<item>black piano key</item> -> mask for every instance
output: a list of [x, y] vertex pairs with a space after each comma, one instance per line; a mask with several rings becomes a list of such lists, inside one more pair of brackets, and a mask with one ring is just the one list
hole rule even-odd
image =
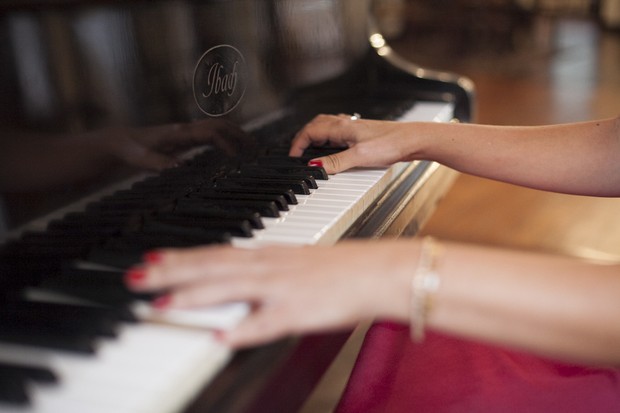
[[51, 249], [47, 248], [39, 249], [17, 241], [5, 245], [1, 255], [3, 274], [11, 277], [16, 284], [28, 284], [34, 280], [38, 279], [45, 273], [57, 271], [60, 267], [61, 263], [63, 259], [70, 259], [74, 257], [71, 250], [64, 256], [62, 251], [58, 249]]
[[288, 157], [289, 155], [290, 150], [290, 146], [276, 145], [278, 146], [271, 146], [267, 148], [264, 148], [263, 154], [270, 156]]
[[31, 255], [33, 258], [39, 256], [64, 257], [75, 257], [79, 256], [85, 252], [85, 244], [89, 239], [81, 239], [73, 237], [71, 233], [61, 233], [45, 232], [47, 233], [33, 234], [26, 235], [15, 244], [15, 253], [22, 256]]
[[157, 232], [195, 238], [199, 244], [204, 236], [210, 239], [222, 233], [228, 233], [233, 236], [244, 237], [252, 237], [252, 229], [249, 221], [230, 220], [226, 219], [208, 220], [199, 220], [183, 217], [161, 214], [156, 217], [145, 220], [142, 229], [145, 232]]
[[117, 312], [110, 310], [80, 305], [45, 302], [38, 302], [21, 300], [6, 304], [0, 314], [0, 330], [10, 331], [27, 334], [33, 331], [44, 333], [72, 333], [111, 337], [115, 336], [118, 325], [120, 321]]
[[[139, 248], [134, 246], [132, 249], [128, 250], [117, 249], [104, 246], [96, 246], [92, 248], [88, 254], [87, 259], [90, 262], [107, 266], [114, 268], [126, 269], [141, 263], [143, 258], [144, 253], [151, 249], [164, 247], [164, 245], [159, 245], [155, 246], [143, 246]], [[165, 246], [172, 246], [167, 244]]]
[[310, 191], [307, 185], [303, 180], [288, 179], [270, 179], [248, 178], [233, 176], [229, 177], [216, 179], [215, 184], [216, 187], [224, 189], [235, 188], [262, 188], [285, 189], [290, 189], [296, 194], [309, 195]]
[[203, 244], [224, 243], [229, 243], [231, 237], [229, 233], [216, 233], [211, 239], [207, 239], [203, 233], [199, 241], [194, 237], [186, 237], [162, 233], [155, 232], [151, 233], [145, 233], [127, 234], [117, 238], [111, 239], [103, 245], [93, 246], [87, 256], [87, 260], [91, 262], [104, 265], [115, 268], [126, 269], [142, 262], [144, 253], [154, 249], [163, 248], [177, 248], [190, 247]]
[[308, 174], [303, 174], [299, 173], [295, 174], [291, 173], [287, 174], [282, 174], [275, 172], [262, 172], [258, 172], [244, 174], [244, 173], [233, 175], [228, 176], [227, 178], [235, 178], [244, 179], [248, 178], [253, 179], [258, 179], [264, 181], [280, 180], [289, 182], [294, 181], [302, 181], [311, 189], [317, 189], [318, 187], [314, 177]]
[[118, 232], [123, 225], [128, 219], [127, 215], [113, 217], [111, 218], [107, 218], [103, 216], [99, 217], [85, 217], [77, 219], [54, 220], [49, 223], [47, 229], [51, 232], [59, 232], [69, 234], [95, 234], [99, 236], [109, 236]]
[[146, 192], [157, 193], [163, 196], [177, 196], [192, 190], [204, 183], [202, 179], [200, 182], [187, 182], [183, 179], [178, 179], [170, 178], [164, 179], [160, 176], [152, 177], [139, 182], [134, 183], [131, 187], [132, 190]]
[[176, 216], [184, 216], [197, 219], [201, 219], [202, 217], [218, 219], [219, 218], [246, 220], [249, 222], [254, 229], [264, 229], [264, 227], [260, 214], [253, 209], [245, 208], [227, 208], [214, 205], [210, 206], [202, 204], [195, 207], [191, 206], [188, 208], [177, 208], [172, 210]]
[[182, 165], [172, 168], [165, 169], [157, 176], [157, 180], [170, 181], [174, 180], [177, 182], [186, 181], [184, 182], [198, 183], [203, 182], [207, 174], [213, 174], [219, 167], [203, 163], [201, 165], [199, 161], [201, 157], [198, 154], [194, 159]]
[[134, 301], [149, 301], [154, 298], [155, 294], [133, 292], [127, 288], [124, 282], [124, 271], [110, 271], [76, 268], [70, 265], [65, 265], [62, 269], [62, 273], [57, 276], [44, 280], [37, 288], [45, 291], [57, 293], [99, 305], [113, 308], [118, 319], [122, 321], [133, 322], [137, 320], [130, 307]]
[[194, 246], [198, 244], [225, 243], [230, 242], [230, 234], [222, 231], [214, 231], [209, 233], [204, 231], [195, 236], [190, 234], [184, 236], [151, 229], [152, 230], [127, 234], [107, 242], [103, 247], [113, 251], [121, 251], [136, 252], [147, 251], [154, 248], [164, 248], [169, 247], [180, 248]]
[[56, 383], [59, 381], [57, 376], [51, 369], [44, 367], [4, 362], [0, 362], [0, 377], [6, 377], [8, 376], [19, 377], [41, 383]]
[[145, 211], [150, 210], [166, 202], [174, 197], [165, 198], [161, 197], [144, 197], [146, 198], [138, 199], [110, 200], [99, 202], [95, 202], [86, 206], [85, 210], [87, 213], [106, 212], [114, 211], [115, 214], [122, 215], [137, 211]]
[[[153, 198], [158, 199], [167, 199], [179, 196], [191, 191], [193, 189], [184, 189], [175, 191], [171, 190], [149, 185], [140, 185], [136, 186], [135, 183], [132, 188], [117, 191], [103, 199], [111, 201], [117, 200], [122, 201], [128, 201]], [[200, 185], [196, 185], [198, 188]]]
[[189, 198], [194, 198], [214, 200], [228, 199], [235, 200], [249, 200], [270, 201], [274, 202], [280, 211], [289, 211], [287, 199], [283, 195], [279, 194], [250, 193], [244, 192], [231, 192], [223, 190], [211, 189], [202, 189], [188, 195]]
[[91, 211], [89, 212], [85, 211], [67, 214], [60, 220], [50, 221], [53, 222], [58, 222], [59, 224], [74, 225], [91, 225], [95, 224], [105, 226], [111, 225], [114, 226], [121, 224], [131, 217], [137, 215], [137, 211], [109, 208], [111, 209], [103, 209], [96, 211]]
[[30, 402], [30, 398], [27, 389], [27, 379], [18, 374], [11, 374], [0, 370], [0, 402], [18, 406], [28, 406]]
[[162, 209], [154, 214], [167, 214], [169, 213], [179, 217], [183, 217], [187, 219], [194, 219], [198, 220], [205, 219], [211, 220], [216, 219], [226, 219], [248, 221], [253, 229], [264, 229], [264, 225], [262, 221], [261, 216], [258, 212], [249, 209], [241, 210], [212, 206], [201, 205], [197, 208], [187, 209], [170, 208]]
[[239, 169], [242, 174], [267, 173], [289, 174], [293, 175], [301, 173], [313, 176], [317, 180], [328, 180], [328, 175], [323, 167], [298, 165], [288, 165], [290, 166], [282, 165], [261, 165], [243, 164]]
[[341, 152], [348, 148], [344, 147], [309, 147], [304, 150], [303, 157], [306, 158], [315, 158], [322, 157], [335, 154]]
[[[231, 186], [226, 188], [210, 187], [205, 190], [213, 190], [223, 192], [231, 193], [252, 194], [263, 194], [278, 195], [283, 197], [289, 205], [297, 205], [298, 203], [297, 197], [293, 191], [287, 188], [265, 188], [239, 187], [235, 187]], [[189, 196], [191, 197], [191, 193]]]
[[79, 268], [71, 265], [64, 265], [60, 275], [54, 279], [60, 279], [74, 285], [84, 285], [95, 286], [96, 288], [103, 287], [112, 287], [125, 288], [124, 279], [125, 272], [121, 271], [109, 270], [99, 270], [83, 268]]
[[188, 211], [192, 209], [199, 209], [202, 207], [208, 208], [213, 207], [229, 208], [233, 209], [238, 208], [242, 210], [249, 210], [257, 212], [264, 217], [271, 217], [276, 218], [280, 216], [279, 210], [277, 206], [274, 202], [270, 201], [222, 200], [213, 201], [191, 198], [179, 198], [177, 202], [175, 209]]
[[113, 311], [98, 308], [45, 302], [35, 302], [20, 300], [12, 300], [3, 302], [2, 312], [0, 312], [0, 341], [80, 353], [94, 353], [97, 340], [103, 337], [112, 337], [115, 333], [115, 328], [119, 320]]
[[138, 321], [130, 306], [137, 301], [152, 301], [157, 296], [154, 294], [139, 294], [121, 289], [108, 286], [103, 287], [83, 285], [74, 285], [69, 283], [63, 278], [58, 279], [48, 280], [41, 285], [40, 289], [45, 292], [55, 293], [60, 294], [64, 297], [80, 300], [80, 302], [89, 303], [95, 306], [100, 306], [108, 308], [113, 308], [118, 312], [120, 321], [133, 323]]
[[45, 367], [31, 366], [20, 364], [0, 362], [0, 402], [20, 406], [27, 406], [30, 402], [30, 398], [28, 392], [28, 386], [29, 382], [43, 383], [48, 384], [54, 384], [58, 382], [58, 377], [53, 371]]
[[98, 336], [83, 334], [67, 335], [62, 332], [51, 332], [31, 331], [27, 332], [8, 330], [3, 330], [0, 330], [0, 342], [5, 342], [22, 345], [31, 346], [64, 351], [85, 354], [94, 354], [96, 350]]

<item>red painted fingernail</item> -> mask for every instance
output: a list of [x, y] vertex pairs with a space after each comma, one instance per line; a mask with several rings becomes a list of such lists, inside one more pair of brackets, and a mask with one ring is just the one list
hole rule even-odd
[[310, 160], [308, 163], [309, 166], [322, 167], [323, 165], [322, 161], [318, 160]]
[[166, 295], [162, 295], [153, 300], [151, 304], [154, 308], [160, 309], [164, 309], [168, 307], [171, 303], [172, 299], [171, 295], [167, 294]]
[[156, 264], [162, 261], [162, 254], [158, 251], [150, 251], [146, 253], [145, 252], [143, 259], [146, 263], [151, 264]]
[[136, 267], [138, 268], [133, 268], [129, 269], [125, 275], [125, 280], [128, 284], [133, 285], [135, 285], [141, 283], [146, 277], [146, 273], [143, 268]]
[[215, 340], [220, 342], [224, 342], [226, 338], [226, 332], [223, 330], [214, 330], [213, 333]]

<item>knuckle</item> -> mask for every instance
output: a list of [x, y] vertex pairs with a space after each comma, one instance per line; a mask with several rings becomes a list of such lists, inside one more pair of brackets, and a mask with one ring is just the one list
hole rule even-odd
[[336, 155], [329, 155], [326, 157], [326, 161], [331, 168], [336, 171], [340, 171], [342, 166], [342, 163], [340, 157]]

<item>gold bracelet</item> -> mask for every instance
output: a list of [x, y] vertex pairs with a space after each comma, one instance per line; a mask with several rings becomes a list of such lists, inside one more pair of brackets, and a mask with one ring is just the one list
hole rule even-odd
[[410, 327], [411, 337], [414, 342], [419, 342], [423, 341], [425, 333], [425, 326], [428, 315], [432, 308], [434, 296], [440, 285], [440, 280], [437, 270], [438, 261], [442, 253], [441, 245], [437, 241], [430, 237], [425, 237], [422, 242], [420, 256], [418, 265], [412, 279], [411, 292], [411, 310]]

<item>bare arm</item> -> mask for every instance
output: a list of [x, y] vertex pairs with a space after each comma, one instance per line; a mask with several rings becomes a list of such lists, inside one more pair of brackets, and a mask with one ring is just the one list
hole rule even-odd
[[[240, 250], [228, 247], [211, 247], [182, 251], [167, 251], [157, 255], [157, 262], [137, 270], [140, 277], [128, 277], [129, 286], [138, 290], [172, 288], [171, 300], [165, 305], [175, 307], [193, 307], [240, 300], [255, 303], [255, 310], [241, 325], [224, 336], [225, 341], [234, 346], [254, 345], [293, 333], [331, 330], [352, 326], [362, 320], [376, 317], [408, 322], [410, 315], [411, 278], [418, 262], [420, 242], [416, 239], [374, 242], [344, 242], [334, 247], [272, 248], [253, 250]], [[620, 365], [620, 266], [586, 263], [567, 258], [452, 244], [447, 244], [438, 268], [441, 282], [428, 323], [428, 327], [449, 333], [527, 350], [539, 354], [573, 361]]]
[[330, 173], [335, 173], [356, 166], [370, 166], [387, 165], [398, 161], [420, 159], [429, 159], [466, 173], [538, 189], [575, 194], [603, 196], [620, 196], [620, 117], [596, 121], [560, 125], [521, 127], [477, 125], [473, 124], [414, 123], [402, 123], [362, 120], [351, 121], [347, 117], [331, 116], [320, 116], [311, 122], [295, 137], [290, 152], [292, 156], [299, 156], [308, 145], [329, 143], [335, 146], [350, 147], [346, 152], [319, 159]]
[[429, 323], [432, 327], [453, 334], [523, 349], [539, 354], [572, 361], [600, 364], [620, 365], [620, 265], [606, 265], [582, 262], [571, 258], [524, 252], [452, 244], [448, 244], [439, 269], [443, 287], [439, 291], [435, 311], [431, 313]]

